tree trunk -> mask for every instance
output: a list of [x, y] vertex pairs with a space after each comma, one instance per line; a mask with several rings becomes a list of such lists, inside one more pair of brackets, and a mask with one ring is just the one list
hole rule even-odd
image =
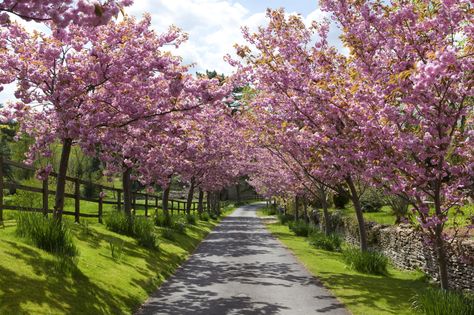
[[308, 210], [308, 206], [307, 199], [306, 196], [303, 200], [303, 210], [304, 218], [305, 222], [309, 223]]
[[198, 209], [198, 213], [200, 216], [203, 212], [203, 205], [204, 193], [200, 187], [199, 192], [198, 208], [197, 211]]
[[[445, 241], [443, 237], [443, 224], [437, 224], [435, 228], [435, 238], [436, 254], [438, 262], [439, 275], [440, 281], [441, 289], [445, 290], [449, 290], [448, 268], [448, 264], [446, 254]], [[441, 203], [439, 189], [436, 189], [434, 201], [435, 205], [435, 210], [437, 217], [442, 215], [441, 207]]]
[[131, 168], [126, 168], [126, 169], [122, 174], [122, 181], [124, 197], [124, 211], [127, 216], [127, 217], [131, 218], [132, 199], [131, 188]]
[[240, 203], [241, 202], [240, 189], [240, 182], [236, 184], [236, 193], [237, 203]]
[[168, 219], [170, 215], [169, 214], [168, 204], [170, 189], [171, 184], [168, 184], [168, 185], [163, 192], [162, 199], [162, 206], [163, 212], [166, 218]]
[[64, 208], [64, 200], [66, 181], [67, 172], [69, 159], [72, 147], [72, 139], [64, 139], [62, 144], [63, 144], [60, 162], [57, 180], [55, 199], [54, 213], [53, 216], [56, 220], [61, 221], [62, 219], [62, 215]]
[[295, 210], [294, 217], [295, 221], [298, 221], [299, 219], [299, 199], [297, 195], [295, 197]]
[[358, 224], [360, 241], [360, 251], [367, 251], [368, 249], [366, 229], [361, 205], [357, 190], [355, 186], [351, 177], [349, 176], [346, 180], [350, 190], [350, 197], [352, 201], [356, 214]]
[[327, 196], [325, 192], [323, 191], [321, 191], [321, 203], [323, 211], [324, 222], [324, 226], [323, 227], [325, 235], [327, 235], [328, 236], [331, 232], [331, 226], [330, 217], [328, 209]]
[[188, 192], [186, 208], [186, 214], [189, 215], [191, 214], [191, 210], [193, 199], [194, 193], [194, 189], [195, 181], [194, 176], [191, 180], [190, 187]]

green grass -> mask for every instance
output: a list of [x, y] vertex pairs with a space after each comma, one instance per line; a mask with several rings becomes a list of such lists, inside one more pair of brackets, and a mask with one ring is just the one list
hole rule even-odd
[[355, 315], [413, 314], [410, 300], [416, 293], [424, 290], [428, 285], [424, 280], [424, 275], [420, 272], [399, 271], [390, 267], [388, 276], [381, 276], [361, 274], [346, 267], [343, 261], [341, 253], [327, 251], [316, 249], [309, 244], [306, 238], [296, 236], [288, 230], [287, 226], [276, 223], [267, 225], [268, 229], [286, 245], [306, 267], [316, 277]]
[[[456, 211], [454, 208], [450, 210], [450, 216], [447, 225], [448, 228], [453, 226], [455, 221], [461, 226], [465, 226], [469, 225], [468, 219], [474, 216], [474, 205], [470, 204], [471, 205], [466, 205], [460, 208], [460, 212], [455, 215]], [[364, 213], [364, 220], [366, 221], [375, 222], [379, 224], [388, 225], [395, 225], [395, 216], [392, 214], [390, 206], [383, 206], [380, 212]], [[345, 209], [342, 209], [343, 214], [346, 216], [355, 218], [355, 212], [352, 206], [348, 205]], [[331, 209], [331, 211], [335, 211], [335, 209]]]
[[[137, 240], [107, 230], [105, 226], [97, 223], [95, 219], [81, 220], [88, 223], [86, 229], [83, 225], [71, 224], [73, 239], [78, 250], [77, 265], [66, 271], [56, 271], [53, 267], [58, 259], [54, 256], [29, 244], [26, 240], [18, 237], [15, 232], [15, 225], [8, 221], [5, 228], [0, 228], [0, 314], [129, 314], [138, 308], [146, 299], [166, 278], [170, 276], [217, 223], [217, 221], [197, 221], [197, 224], [188, 226], [185, 234], [175, 233], [173, 241], [166, 240], [161, 235], [161, 228], [156, 228], [160, 250], [147, 249], [137, 245]], [[111, 244], [123, 244], [119, 259], [112, 257]], [[73, 218], [67, 216], [66, 220], [71, 221]], [[230, 213], [230, 208], [225, 214]]]

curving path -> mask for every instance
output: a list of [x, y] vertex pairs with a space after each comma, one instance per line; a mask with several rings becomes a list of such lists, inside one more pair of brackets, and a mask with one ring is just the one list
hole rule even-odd
[[235, 314], [293, 314], [297, 315], [316, 314], [348, 314], [343, 305], [339, 302], [325, 289], [311, 275], [281, 243], [266, 230], [263, 224], [256, 214], [259, 205], [251, 205], [237, 208], [234, 213], [223, 220], [190, 257], [188, 261], [143, 305], [138, 314], [216, 315]]

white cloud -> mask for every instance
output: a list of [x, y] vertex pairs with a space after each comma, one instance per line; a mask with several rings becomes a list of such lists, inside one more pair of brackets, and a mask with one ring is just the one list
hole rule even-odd
[[146, 0], [144, 1], [135, 1], [135, 5], [130, 8], [127, 12], [136, 16], [140, 16], [147, 11], [151, 13], [153, 26], [157, 31], [163, 32], [172, 24], [181, 28], [189, 34], [189, 41], [184, 44], [175, 52], [183, 57], [186, 63], [195, 63], [195, 71], [213, 70], [229, 74], [233, 69], [223, 60], [223, 56], [234, 51], [234, 43], [241, 43], [243, 39], [240, 30], [242, 26], [248, 26], [252, 29], [265, 22], [265, 12], [252, 13], [238, 2], [219, 0], [176, 0], [172, 1], [160, 0]]
[[[127, 13], [139, 17], [148, 11], [152, 16], [153, 28], [160, 32], [166, 31], [170, 25], [176, 25], [189, 34], [189, 40], [180, 47], [175, 53], [183, 57], [185, 64], [197, 64], [192, 70], [202, 72], [206, 70], [215, 70], [221, 73], [230, 74], [233, 69], [222, 58], [229, 53], [233, 54], [235, 50], [233, 46], [237, 43], [245, 43], [241, 34], [241, 26], [247, 26], [252, 30], [256, 30], [258, 26], [266, 24], [265, 12], [252, 12], [237, 1], [222, 0], [137, 0], [133, 6], [126, 9]], [[327, 13], [317, 9], [304, 18], [306, 23], [326, 17]], [[13, 86], [8, 86], [4, 91], [0, 92], [0, 103], [4, 102], [9, 99], [13, 99]], [[337, 29], [333, 28], [329, 34], [331, 43], [342, 49], [342, 45], [338, 37], [340, 33]], [[47, 28], [37, 23], [21, 21], [30, 29], [35, 29], [47, 32]]]

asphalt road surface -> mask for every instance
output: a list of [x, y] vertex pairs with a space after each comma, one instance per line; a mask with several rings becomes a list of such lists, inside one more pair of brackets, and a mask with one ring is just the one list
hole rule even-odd
[[348, 314], [343, 305], [324, 288], [318, 282], [274, 236], [266, 230], [261, 220], [255, 215], [259, 205], [250, 205], [239, 208], [221, 222], [175, 274], [157, 290], [141, 308], [137, 314], [218, 315], [240, 314], [245, 315], [262, 314], [293, 314], [298, 315], [317, 314], [344, 315]]

